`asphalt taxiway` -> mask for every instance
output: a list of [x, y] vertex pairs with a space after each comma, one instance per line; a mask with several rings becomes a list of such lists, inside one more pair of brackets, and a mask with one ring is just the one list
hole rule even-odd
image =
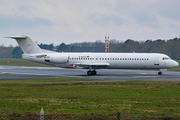
[[95, 79], [107, 80], [122, 81], [167, 81], [180, 81], [180, 72], [163, 72], [163, 75], [157, 75], [158, 71], [152, 71], [132, 70], [121, 70], [107, 69], [103, 69], [97, 70], [97, 75], [88, 76], [87, 74], [87, 70], [85, 69], [67, 69], [52, 67], [32, 67], [12, 66], [0, 66], [0, 80], [8, 80], [27, 79], [35, 79], [54, 78], [76, 78]]

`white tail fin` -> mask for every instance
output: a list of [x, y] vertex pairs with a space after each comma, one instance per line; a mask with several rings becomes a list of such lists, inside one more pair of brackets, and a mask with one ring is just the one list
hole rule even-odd
[[13, 36], [11, 37], [6, 37], [9, 38], [16, 39], [17, 42], [24, 53], [25, 54], [30, 54], [39, 53], [43, 53], [42, 49], [34, 42], [27, 36]]

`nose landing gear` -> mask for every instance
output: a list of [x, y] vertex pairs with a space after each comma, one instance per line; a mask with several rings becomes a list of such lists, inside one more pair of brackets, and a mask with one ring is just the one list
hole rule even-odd
[[162, 72], [160, 71], [159, 70], [158, 75], [162, 75]]

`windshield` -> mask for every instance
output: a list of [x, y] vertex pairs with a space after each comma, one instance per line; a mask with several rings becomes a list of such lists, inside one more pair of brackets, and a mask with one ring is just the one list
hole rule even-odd
[[164, 57], [161, 59], [166, 60], [170, 60], [172, 58], [168, 57]]

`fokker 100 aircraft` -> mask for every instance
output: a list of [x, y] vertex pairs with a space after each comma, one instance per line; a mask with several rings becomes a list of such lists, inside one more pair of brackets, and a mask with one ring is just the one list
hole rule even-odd
[[97, 73], [95, 69], [109, 68], [110, 69], [159, 69], [161, 70], [157, 73], [162, 76], [162, 70], [177, 67], [179, 64], [168, 56], [164, 54], [156, 53], [67, 53], [61, 53], [42, 49], [34, 42], [27, 36], [13, 36], [11, 37], [7, 37], [10, 38], [15, 39], [18, 43], [23, 52], [22, 57], [24, 59], [54, 66], [58, 67], [67, 68], [79, 68], [90, 69], [87, 71], [87, 75], [96, 75]]

